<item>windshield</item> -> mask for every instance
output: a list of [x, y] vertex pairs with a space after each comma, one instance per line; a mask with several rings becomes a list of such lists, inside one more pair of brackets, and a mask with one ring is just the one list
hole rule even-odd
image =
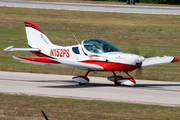
[[84, 48], [90, 52], [95, 53], [101, 53], [116, 52], [121, 52], [121, 50], [120, 50], [116, 47], [110, 43], [103, 40], [97, 39], [91, 39], [83, 41], [83, 44]]

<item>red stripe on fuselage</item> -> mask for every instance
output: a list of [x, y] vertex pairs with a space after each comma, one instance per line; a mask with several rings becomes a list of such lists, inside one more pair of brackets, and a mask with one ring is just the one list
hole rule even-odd
[[21, 58], [23, 59], [36, 62], [47, 63], [52, 63], [56, 64], [60, 63], [60, 62], [47, 58]]
[[140, 66], [132, 65], [124, 64], [120, 63], [116, 63], [103, 61], [92, 60], [89, 60], [85, 61], [80, 61], [82, 62], [92, 64], [98, 65], [104, 68], [105, 71], [124, 71], [122, 72], [132, 71], [138, 68]]
[[50, 57], [43, 54], [39, 51], [31, 51], [29, 52], [33, 53], [39, 57], [45, 57], [50, 58]]

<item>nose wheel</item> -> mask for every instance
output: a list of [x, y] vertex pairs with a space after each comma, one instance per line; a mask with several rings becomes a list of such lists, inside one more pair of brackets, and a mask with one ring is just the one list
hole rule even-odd
[[125, 78], [121, 76], [117, 76], [114, 71], [112, 71], [114, 75], [115, 76], [108, 77], [108, 80], [113, 81], [115, 85], [122, 85], [120, 84], [127, 86], [134, 86], [136, 83], [137, 82], [133, 79], [135, 78], [133, 78], [126, 72], [125, 72], [129, 77], [130, 78]]
[[121, 85], [121, 83], [119, 82], [114, 82], [114, 84], [118, 86], [119, 85]]

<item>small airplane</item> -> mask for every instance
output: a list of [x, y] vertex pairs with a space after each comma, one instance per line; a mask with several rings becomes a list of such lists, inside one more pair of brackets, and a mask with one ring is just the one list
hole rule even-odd
[[[137, 83], [132, 76], [130, 76], [128, 72], [130, 72], [139, 68], [149, 66], [169, 63], [174, 62], [178, 62], [179, 60], [178, 58], [170, 56], [145, 58], [142, 56], [134, 54], [124, 53], [112, 44], [106, 41], [99, 39], [94, 39], [82, 40], [81, 44], [77, 41], [79, 45], [67, 46], [61, 46], [55, 45], [50, 41], [39, 27], [35, 23], [31, 22], [25, 22], [25, 26], [26, 32], [29, 48], [13, 48], [13, 46], [8, 47], [3, 51], [29, 51], [33, 53], [39, 57], [33, 57], [29, 58], [23, 57], [17, 57], [13, 56], [13, 58], [20, 61], [20, 62], [36, 64], [41, 65], [46, 65], [44, 64], [52, 65], [65, 66], [74, 68], [87, 70], [87, 73], [83, 76], [78, 76], [71, 78], [76, 82], [80, 84], [78, 85], [83, 85], [87, 84], [91, 80], [86, 76], [92, 71], [110, 71], [114, 74], [106, 79], [112, 81], [116, 85], [122, 84], [128, 86], [133, 86]], [[124, 77], [116, 75], [115, 71], [120, 71], [125, 73], [130, 77]]]

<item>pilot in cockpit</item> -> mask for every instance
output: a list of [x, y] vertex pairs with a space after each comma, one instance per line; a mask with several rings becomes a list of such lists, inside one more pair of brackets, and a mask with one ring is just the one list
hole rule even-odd
[[94, 44], [93, 43], [92, 50], [89, 50], [94, 53], [98, 53], [99, 52], [97, 46]]
[[109, 47], [107, 46], [109, 45], [105, 44], [103, 46], [103, 51], [106, 52], [107, 52]]

